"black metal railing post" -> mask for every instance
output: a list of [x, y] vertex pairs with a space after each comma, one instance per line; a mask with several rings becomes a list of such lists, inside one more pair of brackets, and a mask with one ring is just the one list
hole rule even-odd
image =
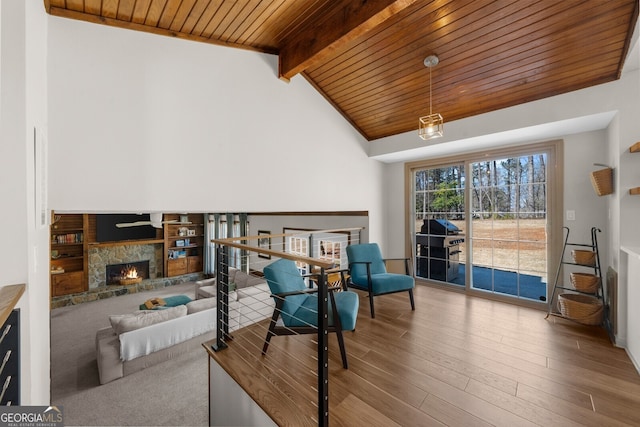
[[322, 427], [328, 427], [329, 408], [328, 391], [329, 370], [328, 365], [328, 289], [327, 277], [324, 268], [320, 268], [320, 275], [318, 279], [318, 353], [318, 425]]
[[224, 246], [216, 245], [216, 291], [217, 304], [216, 311], [217, 315], [216, 336], [216, 342], [212, 346], [213, 351], [218, 351], [227, 348], [225, 340], [228, 335], [228, 320], [229, 316], [228, 297], [229, 286], [228, 279], [228, 254], [229, 250], [228, 246]]

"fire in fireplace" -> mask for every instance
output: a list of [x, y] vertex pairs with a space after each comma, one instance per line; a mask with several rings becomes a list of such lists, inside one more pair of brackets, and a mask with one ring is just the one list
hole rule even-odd
[[106, 265], [106, 285], [119, 285], [129, 280], [134, 281], [139, 281], [137, 279], [141, 280], [149, 278], [149, 260], [144, 261], [140, 261], [121, 264]]

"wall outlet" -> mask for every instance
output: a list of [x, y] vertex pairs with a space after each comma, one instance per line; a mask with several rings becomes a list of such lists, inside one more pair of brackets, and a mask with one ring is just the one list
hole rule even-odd
[[566, 213], [566, 220], [569, 221], [575, 221], [576, 217], [575, 216], [575, 210], [567, 210]]

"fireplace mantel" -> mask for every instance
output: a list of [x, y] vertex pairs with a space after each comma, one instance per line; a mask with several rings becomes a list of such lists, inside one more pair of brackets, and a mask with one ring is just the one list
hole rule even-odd
[[163, 244], [165, 240], [161, 239], [152, 239], [150, 240], [128, 240], [124, 241], [104, 242], [91, 242], [86, 245], [90, 248], [99, 247], [125, 246], [126, 245], [136, 245], [159, 244]]

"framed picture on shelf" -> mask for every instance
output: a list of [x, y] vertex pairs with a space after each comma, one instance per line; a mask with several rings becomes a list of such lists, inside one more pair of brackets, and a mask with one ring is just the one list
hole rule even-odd
[[175, 246], [178, 247], [184, 247], [185, 245], [185, 241], [183, 240], [176, 240], [175, 242]]
[[[271, 250], [271, 237], [259, 237], [258, 240], [258, 248]], [[268, 236], [272, 233], [270, 231], [262, 230], [258, 230], [258, 236]], [[271, 255], [267, 254], [260, 253], [259, 252], [258, 257], [267, 259], [271, 259]]]

